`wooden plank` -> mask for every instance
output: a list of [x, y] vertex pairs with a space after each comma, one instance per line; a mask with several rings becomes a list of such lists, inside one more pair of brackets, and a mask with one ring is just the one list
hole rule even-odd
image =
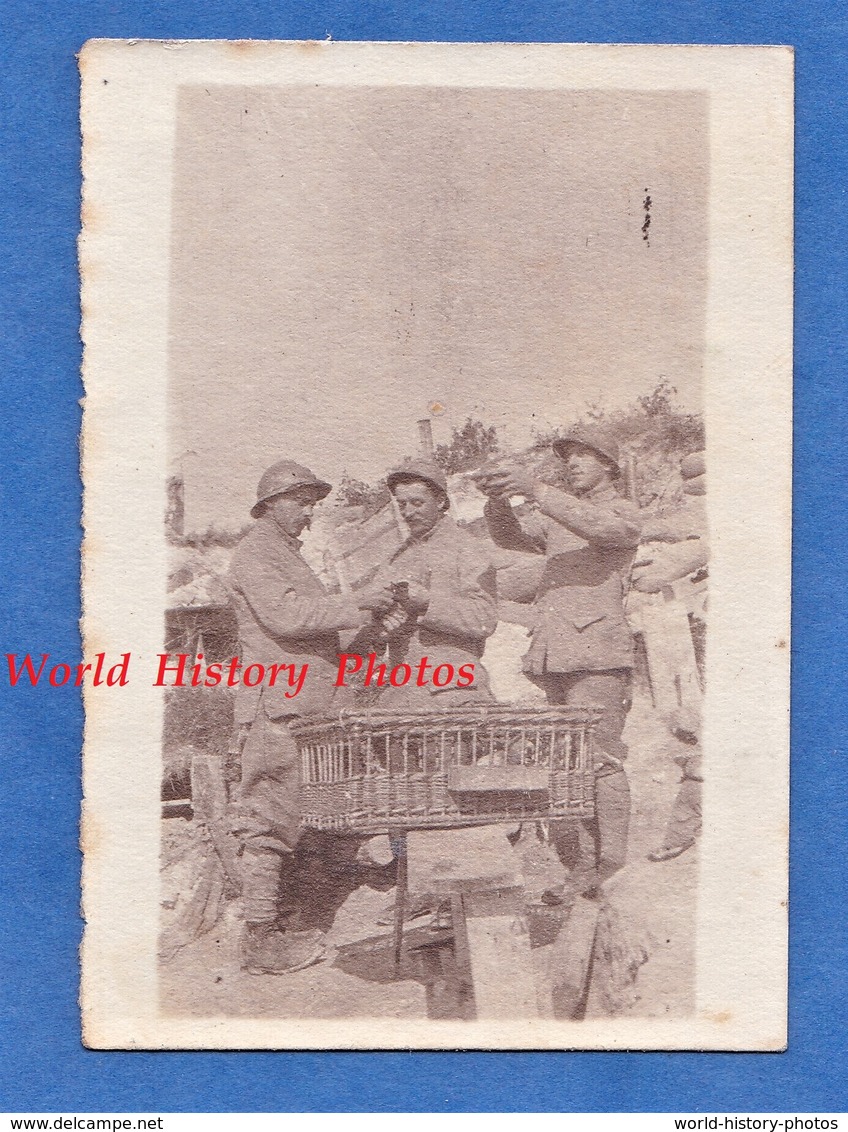
[[461, 897], [477, 1019], [538, 1018], [538, 1006], [529, 936], [524, 915], [524, 890], [522, 886], [485, 892], [468, 892]]
[[487, 826], [468, 829], [437, 831], [410, 831], [407, 836], [408, 856], [408, 886], [411, 893], [421, 895], [429, 894], [449, 896], [461, 892], [513, 887], [524, 883], [506, 834], [508, 827]]
[[[430, 1019], [458, 1019], [473, 1020], [475, 1016], [473, 990], [468, 962], [460, 942], [455, 935], [453, 947], [449, 940], [444, 939], [413, 948], [409, 953], [416, 979], [425, 983], [427, 1015]], [[454, 911], [454, 923], [462, 923], [462, 913]]]
[[656, 708], [666, 713], [682, 707], [698, 708], [701, 698], [693, 640], [685, 606], [677, 598], [661, 595], [641, 595], [649, 599], [641, 603], [638, 616], [645, 646], [652, 690]]
[[463, 830], [408, 833], [409, 891], [450, 896], [454, 935], [454, 954], [459, 984], [468, 979], [473, 986], [476, 1018], [538, 1017], [538, 1007], [529, 937], [524, 914], [523, 878], [503, 826], [490, 826]]
[[549, 968], [551, 975], [551, 997], [555, 1017], [570, 1019], [579, 1016], [585, 999], [599, 914], [598, 903], [578, 896], [553, 945], [549, 961]]

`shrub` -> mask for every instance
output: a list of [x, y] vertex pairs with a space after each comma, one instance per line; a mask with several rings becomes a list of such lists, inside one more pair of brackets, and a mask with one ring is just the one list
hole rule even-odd
[[435, 462], [439, 464], [448, 475], [473, 470], [483, 465], [489, 457], [498, 452], [499, 444], [495, 426], [486, 427], [481, 421], [468, 418], [461, 428], [454, 428], [450, 442], [436, 447], [434, 455]]
[[390, 494], [384, 478], [374, 485], [370, 485], [363, 481], [355, 479], [344, 473], [336, 491], [339, 501], [346, 506], [363, 506], [366, 518], [378, 511], [389, 502]]

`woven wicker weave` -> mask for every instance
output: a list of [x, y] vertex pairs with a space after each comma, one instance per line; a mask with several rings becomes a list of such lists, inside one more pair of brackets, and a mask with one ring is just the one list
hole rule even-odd
[[301, 808], [303, 825], [318, 829], [373, 834], [393, 829], [444, 828], [537, 819], [585, 818], [594, 813], [593, 733], [601, 708], [529, 707], [478, 705], [430, 712], [377, 710], [347, 711], [333, 718], [301, 720], [291, 726], [301, 757]]

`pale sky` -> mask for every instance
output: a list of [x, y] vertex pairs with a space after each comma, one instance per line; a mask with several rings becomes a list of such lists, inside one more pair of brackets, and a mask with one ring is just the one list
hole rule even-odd
[[[174, 166], [170, 349], [170, 458], [186, 475], [187, 529], [245, 523], [263, 467], [285, 456], [308, 464], [333, 482], [344, 472], [373, 482], [417, 448], [416, 422], [437, 401], [447, 410], [433, 422], [437, 444], [470, 415], [497, 425], [504, 447], [526, 445], [533, 429], [560, 426], [590, 401], [621, 405], [668, 378], [688, 408], [701, 408], [707, 238], [708, 145], [706, 96], [697, 92], [591, 92], [429, 88], [212, 87], [181, 89]], [[649, 242], [643, 239], [645, 191], [651, 196]]]

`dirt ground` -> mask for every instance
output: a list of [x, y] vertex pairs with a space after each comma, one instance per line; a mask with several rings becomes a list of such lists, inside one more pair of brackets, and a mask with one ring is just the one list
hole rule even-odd
[[[235, 901], [223, 901], [223, 912], [215, 925], [160, 965], [160, 995], [163, 1013], [179, 1016], [231, 1016], [289, 1018], [385, 1018], [468, 1017], [467, 1003], [438, 996], [432, 980], [432, 966], [419, 960], [450, 937], [431, 928], [431, 916], [412, 920], [405, 935], [405, 960], [396, 978], [391, 955], [391, 924], [379, 924], [394, 905], [394, 889], [376, 873], [366, 876], [343, 866], [325, 889], [323, 905], [313, 922], [327, 930], [328, 957], [311, 968], [286, 976], [254, 976], [240, 971], [238, 956], [239, 923]], [[653, 864], [645, 855], [659, 844], [680, 777], [673, 755], [685, 752], [642, 696], [637, 698], [624, 735], [630, 750], [628, 770], [633, 798], [628, 865], [607, 883], [601, 900], [595, 966], [585, 1015], [686, 1016], [693, 1008], [697, 846], [671, 861]], [[551, 1016], [552, 1006], [544, 985], [552, 979], [552, 942], [564, 913], [538, 906], [538, 893], [563, 878], [563, 868], [533, 827], [524, 827], [512, 853], [525, 881], [530, 909], [528, 919], [540, 1014]], [[177, 817], [164, 821], [166, 842], [184, 837], [191, 823]]]

